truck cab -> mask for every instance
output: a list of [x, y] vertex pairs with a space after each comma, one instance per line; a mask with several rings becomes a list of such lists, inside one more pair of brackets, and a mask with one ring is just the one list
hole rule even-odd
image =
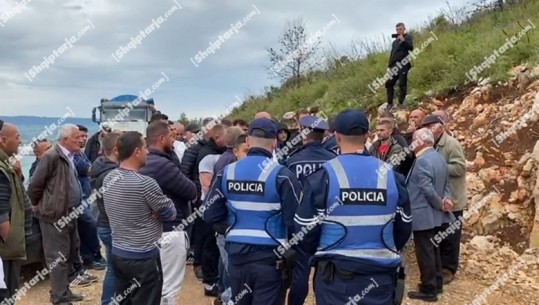
[[153, 98], [146, 99], [133, 95], [121, 95], [111, 99], [102, 98], [99, 106], [92, 109], [92, 120], [98, 124], [107, 125], [113, 130], [126, 131], [136, 131], [144, 135], [145, 135], [146, 129], [153, 115], [158, 112], [156, 111]]

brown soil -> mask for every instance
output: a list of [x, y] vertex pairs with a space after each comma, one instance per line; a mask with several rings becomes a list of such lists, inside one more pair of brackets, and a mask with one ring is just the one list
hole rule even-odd
[[[471, 278], [466, 274], [462, 272], [454, 282], [449, 285], [444, 287], [444, 292], [437, 304], [448, 305], [463, 305], [472, 302], [474, 298], [490, 285], [490, 283], [481, 283], [477, 279]], [[213, 298], [205, 297], [203, 293], [203, 285], [195, 279], [191, 266], [187, 266], [187, 271], [185, 281], [181, 291], [177, 299], [178, 304], [197, 305], [212, 304]], [[50, 284], [48, 279], [40, 282], [27, 293], [16, 305], [41, 305], [48, 304]], [[81, 294], [85, 297], [84, 301], [74, 304], [87, 305], [99, 305], [102, 286], [102, 280], [104, 275], [104, 271], [92, 271], [91, 273], [99, 277], [99, 282], [92, 284], [91, 286], [78, 289], [74, 289], [74, 292]], [[517, 296], [510, 295], [505, 292], [502, 286], [488, 297], [488, 305], [517, 305], [532, 304], [523, 300], [519, 300]], [[406, 284], [408, 290], [413, 290], [417, 285], [419, 281], [418, 268], [412, 253], [408, 253], [408, 258], [410, 263], [409, 270], [409, 279]], [[403, 305], [415, 305], [428, 304], [420, 301], [405, 299]], [[304, 305], [316, 305], [312, 290]]]

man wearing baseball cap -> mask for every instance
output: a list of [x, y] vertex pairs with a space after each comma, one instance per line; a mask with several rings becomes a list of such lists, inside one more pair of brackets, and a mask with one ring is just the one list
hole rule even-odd
[[[369, 122], [364, 112], [350, 109], [339, 113], [335, 119], [335, 137], [340, 150], [340, 155], [324, 164], [321, 169], [307, 177], [304, 183], [304, 196], [295, 217], [296, 223], [305, 234], [300, 250], [312, 251], [314, 255], [312, 262], [316, 269], [315, 284], [315, 296], [317, 305], [347, 304], [356, 295], [362, 296], [364, 304], [394, 305], [397, 298], [402, 298], [402, 292], [396, 293], [396, 274], [401, 268], [401, 258], [399, 254], [411, 235], [411, 211], [403, 176], [395, 172], [382, 161], [365, 153], [365, 144], [369, 129]], [[373, 290], [363, 296], [362, 291], [374, 282], [378, 283]], [[399, 278], [403, 278], [402, 272]]]
[[[250, 147], [246, 158], [228, 165], [217, 175], [205, 200], [204, 220], [211, 224], [227, 221], [229, 226], [226, 236], [225, 245], [229, 258], [230, 285], [232, 289], [232, 300], [238, 300], [237, 304], [256, 304], [283, 305], [284, 301], [286, 285], [283, 281], [283, 273], [288, 274], [294, 268], [295, 250], [281, 252], [294, 232], [294, 215], [302, 196], [300, 183], [290, 170], [271, 159], [272, 153], [276, 146], [277, 126], [270, 118], [258, 118], [251, 123], [248, 130], [247, 142]], [[245, 294], [246, 287], [253, 291]]]

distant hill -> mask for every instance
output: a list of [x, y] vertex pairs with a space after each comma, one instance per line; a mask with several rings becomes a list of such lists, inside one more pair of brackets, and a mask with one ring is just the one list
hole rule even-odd
[[19, 127], [26, 126], [38, 126], [42, 127], [49, 126], [52, 124], [64, 124], [69, 123], [82, 125], [86, 127], [90, 130], [97, 130], [98, 125], [89, 118], [84, 118], [68, 117], [64, 120], [58, 117], [50, 117], [28, 116], [0, 116], [3, 121], [11, 123]]

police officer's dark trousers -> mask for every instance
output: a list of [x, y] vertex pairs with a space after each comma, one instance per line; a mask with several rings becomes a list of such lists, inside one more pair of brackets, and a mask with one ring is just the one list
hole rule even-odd
[[288, 305], [303, 305], [308, 294], [309, 290], [309, 278], [311, 267], [309, 264], [310, 255], [301, 250], [297, 252], [298, 257], [297, 259], [297, 263], [293, 271], [292, 281], [289, 292], [288, 297]]
[[241, 265], [234, 265], [229, 263], [229, 267], [230, 281], [232, 293], [232, 300], [235, 305], [257, 305], [261, 304], [268, 305], [284, 305], [285, 297], [285, 292], [282, 275], [282, 271], [277, 270], [275, 263], [272, 264], [268, 263], [255, 262]]
[[314, 281], [314, 289], [317, 305], [332, 305], [336, 304], [351, 305], [394, 305], [395, 273], [366, 275], [362, 274], [348, 273], [344, 272], [330, 262], [320, 263], [317, 266]]

